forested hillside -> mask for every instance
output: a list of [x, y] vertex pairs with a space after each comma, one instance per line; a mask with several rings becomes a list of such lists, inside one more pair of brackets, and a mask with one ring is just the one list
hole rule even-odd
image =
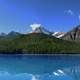
[[59, 39], [56, 38], [48, 35], [37, 33], [38, 34], [34, 33], [31, 33], [33, 34], [20, 35], [16, 36], [12, 38], [13, 37], [9, 38], [11, 37], [7, 38], [0, 38], [0, 52], [18, 52], [29, 53], [27, 52], [32, 53], [48, 53], [52, 54], [57, 53], [76, 53], [80, 52], [80, 47], [79, 43], [68, 41], [66, 41]]

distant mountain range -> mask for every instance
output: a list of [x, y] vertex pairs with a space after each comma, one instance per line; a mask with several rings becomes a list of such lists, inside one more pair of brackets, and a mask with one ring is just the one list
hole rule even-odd
[[[76, 41], [80, 41], [80, 25], [78, 25], [78, 26], [73, 28], [73, 29], [66, 33], [67, 32], [50, 32], [42, 27], [41, 25], [37, 25], [36, 23], [36, 26], [34, 30], [33, 29], [32, 33], [41, 33], [53, 36], [57, 38], [63, 39], [63, 40]], [[33, 28], [35, 25], [32, 25]]]
[[10, 37], [14, 37], [20, 35], [21, 35], [21, 33], [13, 31], [12, 31], [5, 36]]
[[[25, 34], [35, 33], [39, 33], [48, 35], [53, 36], [57, 38], [58, 38], [65, 40], [74, 41], [79, 41], [80, 39], [80, 25], [79, 25], [76, 27], [75, 27], [71, 30], [67, 32], [51, 32], [45, 29], [45, 28], [38, 24], [33, 24], [32, 26], [31, 24], [32, 30], [32, 31], [28, 33]], [[6, 33], [2, 33], [1, 32], [0, 37], [5, 37], [3, 38], [8, 37], [14, 37], [22, 34], [23, 33], [12, 31], [11, 32], [7, 34]], [[33, 29], [33, 27], [34, 27], [34, 28]]]
[[[75, 28], [70, 31], [66, 33], [62, 32], [50, 32], [42, 27], [38, 25], [37, 24], [35, 28], [33, 24], [33, 28], [32, 31], [26, 34], [22, 34], [18, 32], [11, 31], [11, 32], [7, 34], [3, 33], [0, 34], [0, 52], [1, 52], [7, 53], [6, 52], [10, 53], [8, 52], [12, 53], [16, 52], [21, 53], [19, 52], [26, 53], [39, 53], [43, 54], [41, 53], [47, 54], [47, 53], [51, 54], [58, 53], [80, 53], [80, 26], [75, 27]], [[78, 41], [76, 42], [73, 41]]]
[[[80, 25], [78, 25], [78, 26], [73, 28], [73, 29], [68, 32], [51, 32], [45, 29], [45, 28], [38, 24], [33, 24], [32, 26], [31, 24], [32, 30], [32, 31], [28, 33], [25, 34], [35, 33], [39, 33], [48, 35], [53, 36], [57, 38], [63, 39], [64, 40], [75, 41], [79, 41], [80, 39]], [[1, 38], [5, 37], [3, 38], [8, 37], [14, 37], [22, 34], [23, 33], [12, 31], [11, 32], [7, 34], [6, 33], [2, 33], [0, 34], [0, 38], [3, 37]]]
[[[60, 38], [64, 36], [65, 34], [65, 32], [53, 32], [53, 33], [48, 31], [45, 29], [41, 27], [42, 28], [38, 28], [34, 31], [32, 31], [28, 33], [25, 34], [36, 33], [40, 33], [48, 35], [53, 36], [57, 38]], [[14, 37], [22, 34], [23, 33], [12, 31], [10, 33], [6, 34], [7, 33], [2, 33], [0, 34], [0, 38], [2, 37], [6, 38], [4, 37]]]
[[[51, 32], [45, 29], [45, 28], [38, 24], [33, 24], [32, 27], [32, 31], [26, 34], [33, 33], [40, 33], [48, 35], [53, 36], [57, 38], [62, 38], [60, 37], [64, 36], [65, 33], [63, 32]], [[6, 33], [2, 33], [1, 32], [0, 37], [14, 37], [20, 35], [21, 33], [13, 31], [11, 31], [11, 32], [7, 34]], [[33, 29], [33, 27], [34, 27], [34, 28]]]
[[13, 31], [9, 32], [11, 33], [5, 34], [7, 33], [2, 33], [0, 34], [0, 38], [4, 38], [11, 37], [15, 37], [19, 35], [21, 35], [21, 33]]

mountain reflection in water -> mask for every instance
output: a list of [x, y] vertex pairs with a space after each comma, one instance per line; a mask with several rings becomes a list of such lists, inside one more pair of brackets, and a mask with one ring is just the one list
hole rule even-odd
[[36, 56], [34, 55], [0, 55], [0, 80], [80, 80], [80, 56], [75, 56], [59, 55], [55, 55], [51, 56], [47, 55], [39, 55], [41, 56], [37, 55]]

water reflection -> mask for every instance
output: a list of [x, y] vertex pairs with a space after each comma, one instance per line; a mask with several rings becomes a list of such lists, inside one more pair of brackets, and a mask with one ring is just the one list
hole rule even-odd
[[80, 56], [59, 56], [61, 55], [57, 56], [59, 55], [50, 56], [46, 55], [48, 56], [37, 56], [31, 55], [33, 56], [29, 55], [13, 55], [15, 56], [11, 55], [0, 55], [0, 80], [79, 80], [80, 78]]

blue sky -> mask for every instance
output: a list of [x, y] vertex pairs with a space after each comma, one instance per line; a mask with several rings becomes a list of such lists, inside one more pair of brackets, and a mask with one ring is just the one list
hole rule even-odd
[[63, 31], [65, 32], [80, 24], [80, 0], [0, 0], [0, 32], [5, 32], [7, 33], [14, 30], [14, 31], [23, 32], [25, 33], [31, 30], [30, 26], [29, 25], [34, 23], [38, 23], [41, 24], [47, 29], [51, 31]]

